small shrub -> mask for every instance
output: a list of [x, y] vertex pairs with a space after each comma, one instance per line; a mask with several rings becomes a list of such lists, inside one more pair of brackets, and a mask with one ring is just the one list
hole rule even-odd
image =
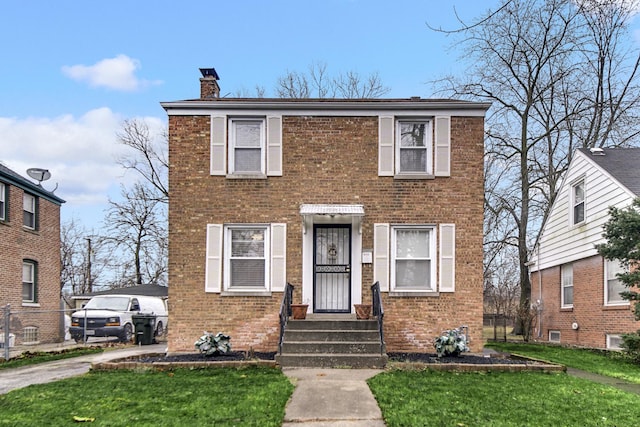
[[640, 363], [640, 329], [636, 332], [622, 335], [623, 342], [622, 347], [624, 350], [636, 363]]
[[230, 336], [225, 335], [220, 332], [216, 334], [210, 333], [205, 331], [203, 336], [200, 337], [195, 343], [195, 347], [206, 356], [211, 356], [225, 354], [231, 351]]
[[463, 333], [462, 328], [460, 328], [444, 331], [441, 335], [434, 340], [434, 345], [438, 357], [447, 356], [459, 356], [461, 352], [469, 351], [467, 343], [467, 336]]

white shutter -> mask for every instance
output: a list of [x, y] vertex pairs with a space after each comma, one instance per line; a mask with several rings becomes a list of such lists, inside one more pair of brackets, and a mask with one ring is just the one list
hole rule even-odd
[[271, 224], [271, 291], [278, 292], [284, 291], [286, 283], [286, 224], [282, 223]]
[[226, 175], [226, 117], [222, 116], [211, 116], [211, 139], [210, 162], [210, 175]]
[[379, 158], [378, 163], [379, 168], [378, 173], [379, 176], [394, 176], [394, 117], [379, 117], [379, 130], [378, 153]]
[[389, 224], [376, 223], [378, 224], [374, 224], [374, 262], [373, 271], [374, 275], [373, 280], [379, 282], [381, 291], [389, 291], [389, 261], [389, 235], [390, 229]]
[[440, 247], [439, 251], [440, 255], [439, 260], [439, 292], [455, 292], [455, 224], [440, 224]]
[[282, 142], [282, 130], [281, 117], [277, 116], [272, 117], [268, 117], [267, 122], [267, 176], [282, 176], [283, 172], [282, 163], [283, 159]]
[[435, 117], [435, 161], [434, 176], [450, 176], [451, 147], [450, 138], [450, 117]]
[[222, 257], [223, 239], [223, 226], [220, 224], [207, 224], [206, 249], [205, 287], [205, 292], [221, 292]]

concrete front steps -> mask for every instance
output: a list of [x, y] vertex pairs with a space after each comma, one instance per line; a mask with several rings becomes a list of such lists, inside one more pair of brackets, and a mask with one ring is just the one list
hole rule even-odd
[[382, 346], [376, 320], [356, 320], [354, 315], [326, 315], [316, 314], [308, 316], [306, 320], [289, 320], [284, 335], [282, 353], [276, 356], [276, 362], [283, 367], [338, 368], [383, 368], [387, 361], [387, 357]]

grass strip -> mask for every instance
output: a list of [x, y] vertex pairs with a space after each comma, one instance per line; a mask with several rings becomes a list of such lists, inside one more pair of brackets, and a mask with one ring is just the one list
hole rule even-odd
[[620, 352], [600, 350], [569, 348], [560, 346], [534, 343], [503, 343], [493, 342], [485, 344], [485, 346], [502, 352], [515, 353], [565, 365], [566, 366], [602, 375], [625, 380], [633, 383], [640, 384], [640, 365], [634, 363], [631, 358]]
[[92, 420], [91, 426], [174, 426], [197, 425], [236, 426], [281, 426], [284, 416], [285, 406], [294, 388], [290, 381], [278, 369], [259, 367], [240, 368], [177, 369], [169, 371], [158, 371], [147, 369], [131, 371], [94, 371], [82, 376], [46, 384], [29, 386], [0, 396], [0, 425], [70, 425], [76, 420]]
[[0, 362], [0, 370], [47, 362], [86, 355], [100, 353], [104, 351], [104, 349], [99, 347], [87, 347], [85, 348], [81, 348], [67, 349], [59, 351], [46, 352], [42, 351], [30, 352], [24, 352], [20, 355], [9, 360], [1, 359]]
[[384, 372], [369, 380], [369, 385], [380, 406], [387, 427], [414, 426], [490, 426], [494, 427], [535, 425], [536, 426], [638, 426], [640, 396], [563, 374], [552, 374], [525, 372], [515, 373], [451, 373], [431, 371], [397, 371]]

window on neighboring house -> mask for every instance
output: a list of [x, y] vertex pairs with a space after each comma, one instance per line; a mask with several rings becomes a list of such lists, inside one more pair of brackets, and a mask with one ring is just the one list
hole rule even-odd
[[267, 277], [269, 253], [269, 235], [267, 226], [228, 226], [226, 230], [225, 271], [225, 288], [239, 290], [264, 290], [268, 283]]
[[23, 303], [33, 303], [37, 302], [37, 262], [30, 260], [23, 260], [22, 275], [22, 299]]
[[391, 269], [392, 287], [397, 291], [409, 290], [436, 291], [435, 268], [435, 227], [407, 227], [399, 226], [393, 228], [392, 241], [392, 258]]
[[622, 346], [623, 342], [621, 335], [611, 334], [607, 334], [606, 337], [606, 348], [610, 350], [623, 350]]
[[429, 120], [420, 121], [408, 120], [402, 120], [397, 122], [396, 167], [397, 174], [432, 174], [432, 122]]
[[617, 278], [617, 274], [622, 273], [626, 273], [627, 269], [617, 261], [605, 260], [605, 272], [606, 276], [605, 285], [605, 303], [608, 305], [616, 305], [629, 304], [629, 302], [623, 299], [620, 295], [620, 293], [627, 290], [623, 283]]
[[8, 190], [8, 186], [0, 181], [0, 221], [6, 221], [8, 218], [7, 200], [8, 200], [7, 194]]
[[549, 330], [549, 341], [551, 342], [555, 342], [559, 343], [561, 340], [561, 335], [560, 331], [553, 330]]
[[574, 289], [573, 284], [573, 268], [572, 264], [566, 264], [561, 267], [561, 307], [566, 308], [573, 307], [573, 293]]
[[231, 174], [265, 174], [265, 119], [243, 118], [235, 118], [230, 120], [230, 156], [229, 165]]
[[23, 199], [23, 225], [27, 228], [35, 230], [37, 223], [37, 198], [30, 194], [24, 192]]
[[572, 192], [572, 224], [574, 225], [582, 223], [585, 221], [585, 188], [583, 180], [573, 185], [571, 190]]

